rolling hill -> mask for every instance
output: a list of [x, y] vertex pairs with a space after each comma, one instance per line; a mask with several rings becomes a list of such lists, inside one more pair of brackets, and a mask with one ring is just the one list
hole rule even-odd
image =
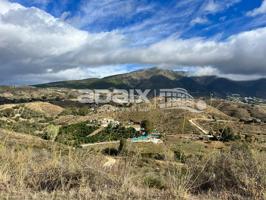
[[192, 95], [197, 96], [208, 96], [212, 93], [218, 97], [224, 97], [229, 94], [234, 94], [236, 93], [242, 96], [249, 96], [261, 98], [266, 98], [266, 79], [261, 79], [249, 81], [236, 81], [224, 78], [213, 76], [207, 76], [195, 77], [186, 75], [185, 73], [168, 70], [165, 70], [157, 68], [152, 68], [145, 70], [140, 70], [133, 72], [111, 76], [99, 79], [97, 78], [93, 78], [82, 80], [65, 81], [36, 85], [34, 86], [43, 88], [52, 87], [64, 88], [81, 89], [108, 89], [112, 88], [125, 89], [135, 88], [142, 89], [150, 89], [175, 88], [179, 87], [187, 89]]

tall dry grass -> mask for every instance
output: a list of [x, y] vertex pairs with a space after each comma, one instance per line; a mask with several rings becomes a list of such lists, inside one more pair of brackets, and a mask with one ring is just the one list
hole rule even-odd
[[112, 158], [116, 160], [115, 165], [105, 167], [104, 163], [108, 161], [109, 156], [104, 155], [100, 152], [77, 149], [75, 150], [71, 148], [62, 150], [55, 145], [51, 150], [30, 148], [15, 146], [9, 146], [1, 142], [0, 149], [0, 197], [3, 199], [256, 199], [260, 200], [265, 198], [266, 173], [265, 162], [265, 156], [260, 152], [254, 151], [245, 145], [240, 145], [232, 146], [230, 151], [214, 153], [202, 158], [194, 157], [186, 159], [185, 163], [176, 162], [173, 157], [168, 156], [170, 150], [165, 147], [165, 157], [160, 157], [161, 160], [151, 158], [143, 157], [142, 153], [137, 151], [132, 152], [131, 145], [125, 145], [119, 156]]

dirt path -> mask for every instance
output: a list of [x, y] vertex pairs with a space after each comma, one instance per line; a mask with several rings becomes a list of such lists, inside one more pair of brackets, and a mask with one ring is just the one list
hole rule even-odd
[[[207, 135], [209, 134], [209, 131], [206, 130], [200, 126], [200, 125], [195, 122], [195, 120], [199, 120], [213, 122], [216, 120], [203, 118], [193, 118], [195, 119], [190, 119], [189, 121], [191, 124], [192, 125], [198, 129], [204, 134]], [[215, 121], [218, 122], [232, 122], [234, 121], [226, 120], [217, 120]]]
[[204, 129], [196, 123], [192, 120], [194, 119], [190, 119], [189, 121], [191, 124], [192, 125], [201, 131], [203, 134], [207, 135], [210, 133]]
[[91, 146], [101, 145], [112, 144], [119, 144], [120, 141], [110, 141], [108, 142], [102, 142], [96, 143], [82, 144], [81, 147], [84, 148]]
[[88, 137], [90, 137], [96, 135], [105, 129], [103, 128], [105, 127], [100, 127], [100, 128], [94, 131], [94, 132], [87, 136]]

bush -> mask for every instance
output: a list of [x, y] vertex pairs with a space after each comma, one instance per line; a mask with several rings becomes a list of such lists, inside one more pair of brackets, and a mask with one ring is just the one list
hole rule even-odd
[[221, 129], [219, 131], [221, 135], [221, 139], [220, 140], [224, 142], [233, 141], [241, 138], [240, 137], [240, 136], [234, 134], [232, 129], [229, 127], [225, 127], [227, 128]]
[[185, 162], [185, 156], [184, 152], [181, 151], [181, 150], [178, 150], [174, 151], [176, 161], [179, 161], [183, 163]]
[[164, 154], [160, 153], [141, 153], [141, 157], [145, 158], [149, 158], [157, 160], [166, 160], [166, 156]]
[[256, 163], [250, 150], [247, 145], [243, 144], [237, 144], [233, 145], [229, 152], [223, 152], [218, 154], [203, 162], [195, 163], [195, 161], [187, 164], [190, 166], [191, 177], [189, 181], [189, 188], [191, 192], [196, 193], [202, 193], [212, 191], [218, 193], [222, 192], [231, 194], [235, 194], [243, 197], [247, 199], [262, 199], [263, 191], [264, 186], [262, 180], [264, 179], [258, 169], [258, 163]]
[[120, 153], [119, 152], [116, 148], [106, 148], [102, 150], [102, 153], [106, 155], [115, 156], [116, 156]]
[[52, 168], [48, 169], [43, 170], [45, 171], [35, 172], [25, 177], [25, 182], [28, 187], [33, 189], [36, 191], [44, 191], [51, 192], [57, 190], [65, 190], [67, 191], [73, 188], [78, 188], [80, 185], [82, 176], [80, 172], [71, 172], [63, 169], [57, 168]]
[[148, 120], [145, 120], [141, 121], [141, 128], [143, 128], [146, 132], [150, 132], [152, 128], [151, 129], [151, 124]]
[[151, 188], [164, 189], [165, 187], [163, 180], [162, 181], [161, 177], [153, 175], [150, 175], [144, 178], [144, 185], [145, 185]]
[[6, 118], [10, 117], [14, 117], [15, 115], [14, 110], [11, 108], [6, 108], [8, 109], [1, 110], [0, 115], [2, 117], [8, 117]]
[[42, 137], [43, 139], [48, 140], [55, 140], [56, 136], [58, 135], [59, 131], [60, 128], [57, 126], [53, 125], [49, 125], [48, 128], [47, 126], [44, 132], [44, 135]]

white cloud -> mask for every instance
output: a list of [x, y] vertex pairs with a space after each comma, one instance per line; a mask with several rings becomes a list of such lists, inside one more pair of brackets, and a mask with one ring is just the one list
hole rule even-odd
[[154, 8], [152, 6], [148, 6], [140, 2], [137, 2], [134, 0], [119, 1], [115, 0], [92, 0], [88, 1], [81, 1], [80, 9], [78, 13], [74, 16], [68, 20], [68, 22], [80, 28], [81, 27], [92, 25], [96, 26], [97, 24], [102, 23], [107, 23], [111, 21], [115, 18], [126, 18], [124, 19], [130, 18], [138, 14], [143, 13], [149, 12], [149, 11]]
[[266, 42], [266, 28], [262, 28], [251, 31], [238, 34], [231, 37], [226, 40], [221, 42], [213, 40], [206, 40], [201, 38], [189, 39], [170, 39], [160, 42], [140, 51], [138, 56], [141, 58], [142, 62], [157, 64], [158, 63], [166, 63], [170, 65], [200, 66], [212, 66], [224, 73], [255, 74], [259, 73], [266, 74], [266, 48], [265, 50]]
[[206, 67], [194, 67], [188, 74], [191, 76], [215, 76], [223, 78], [239, 81], [256, 80], [261, 78], [265, 78], [266, 76], [264, 75], [256, 75], [250, 74], [246, 75], [238, 74], [229, 74], [221, 73], [218, 69], [208, 66], [204, 66]]
[[252, 16], [253, 17], [261, 14], [265, 14], [266, 12], [266, 0], [263, 0], [263, 1], [260, 7], [253, 10], [247, 13], [248, 16]]
[[233, 6], [240, 2], [242, 0], [225, 0], [221, 1], [215, 0], [205, 0], [207, 1], [203, 1], [202, 5], [196, 9], [198, 10], [193, 13], [195, 13], [194, 17], [191, 21], [190, 23], [191, 25], [204, 24], [211, 24], [211, 20], [208, 19], [209, 15], [213, 15], [219, 13], [220, 13]]
[[242, 0], [225, 0], [221, 1], [215, 0], [208, 0], [203, 6], [203, 11], [209, 13], [216, 13], [224, 10], [232, 6], [233, 6], [241, 1]]
[[7, 12], [11, 10], [15, 10], [23, 8], [20, 4], [13, 3], [11, 4], [6, 0], [0, 0], [0, 14], [5, 14]]
[[193, 70], [194, 72], [191, 74], [194, 76], [209, 76], [216, 75], [220, 74], [218, 70], [214, 68], [209, 66], [204, 66], [206, 67], [198, 67]]
[[142, 64], [168, 66], [197, 66], [202, 67], [209, 66], [214, 68], [224, 74], [257, 74], [266, 75], [266, 28], [262, 28], [247, 32], [240, 33], [229, 38], [225, 41], [209, 40], [202, 38], [183, 39], [169, 38], [148, 46], [138, 47], [134, 47], [129, 38], [118, 32], [97, 33], [93, 34], [88, 32], [79, 30], [44, 12], [36, 8], [26, 8], [17, 4], [0, 0], [0, 58], [1, 62], [0, 69], [0, 78], [1, 82], [11, 81], [20, 78], [20, 82], [24, 82], [27, 78], [39, 82], [43, 80], [52, 80], [74, 78], [89, 76], [89, 70], [92, 69], [101, 72], [99, 67], [104, 66], [111, 66], [106, 68], [106, 74], [112, 70], [116, 70], [115, 66], [126, 64]]
[[66, 20], [71, 14], [71, 12], [67, 11], [68, 12], [63, 12], [60, 17], [61, 20]]
[[0, 58], [1, 62], [0, 71], [0, 80], [20, 74], [36, 74], [45, 73], [49, 69], [53, 69], [55, 73], [58, 71], [65, 70], [69, 68], [82, 67], [82, 59], [86, 58], [86, 65], [97, 63], [102, 56], [108, 54], [109, 51], [114, 51], [117, 47], [121, 48], [124, 41], [124, 37], [114, 32], [108, 33], [91, 34], [87, 32], [78, 30], [46, 13], [36, 8], [26, 8], [14, 3], [10, 3], [6, 1], [0, 0]]
[[39, 74], [32, 74], [16, 75], [13, 80], [7, 80], [2, 83], [6, 84], [13, 84], [17, 85], [42, 83], [52, 82], [66, 80], [80, 80], [90, 78], [101, 78], [117, 74], [121, 74], [126, 73], [128, 72], [127, 68], [123, 65], [117, 66], [118, 65], [115, 65], [111, 66], [103, 66], [95, 68], [74, 68], [62, 70], [54, 73], [52, 69], [48, 69], [45, 73]]
[[221, 9], [220, 4], [216, 3], [214, 0], [210, 0], [206, 5], [204, 8], [204, 11], [211, 12], [212, 13], [216, 12]]
[[198, 17], [196, 18], [191, 21], [191, 25], [200, 24], [205, 24], [209, 22], [207, 18]]

